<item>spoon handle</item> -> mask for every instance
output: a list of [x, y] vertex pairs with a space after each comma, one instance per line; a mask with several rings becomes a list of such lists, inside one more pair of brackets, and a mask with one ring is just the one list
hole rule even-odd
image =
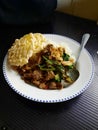
[[87, 33], [83, 35], [81, 42], [80, 49], [76, 60], [76, 64], [80, 56], [82, 51], [84, 48], [84, 47], [86, 44], [90, 36], [91, 35]]

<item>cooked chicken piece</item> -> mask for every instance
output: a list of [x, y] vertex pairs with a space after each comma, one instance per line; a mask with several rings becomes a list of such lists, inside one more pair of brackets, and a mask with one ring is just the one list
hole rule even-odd
[[71, 61], [62, 61], [61, 63], [65, 66], [69, 66], [73, 64]]
[[24, 79], [32, 79], [33, 74], [31, 73], [24, 73], [23, 76]]
[[49, 89], [57, 89], [56, 83], [54, 82], [50, 82], [48, 85]]
[[45, 79], [46, 81], [54, 78], [55, 76], [54, 72], [52, 71], [48, 71], [47, 75]]
[[57, 85], [57, 89], [62, 89], [63, 87], [63, 85], [59, 82], [55, 85]]
[[43, 89], [47, 89], [47, 87], [45, 83], [40, 83], [39, 88]]
[[57, 60], [62, 61], [63, 60], [62, 55], [64, 50], [60, 47], [58, 48], [51, 47], [51, 56]]
[[37, 86], [41, 85], [40, 84], [40, 81], [34, 80], [32, 80], [32, 83]]
[[42, 78], [42, 74], [40, 70], [34, 70], [32, 74], [32, 78], [35, 80], [40, 80]]

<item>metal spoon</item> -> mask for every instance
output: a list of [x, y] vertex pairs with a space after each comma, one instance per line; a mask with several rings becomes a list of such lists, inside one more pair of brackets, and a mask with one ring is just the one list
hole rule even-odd
[[77, 80], [79, 76], [79, 72], [76, 68], [79, 58], [84, 48], [84, 47], [86, 44], [90, 36], [91, 35], [87, 33], [83, 35], [82, 38], [81, 43], [78, 54], [76, 60], [75, 64], [73, 68], [74, 69], [69, 69], [66, 74], [67, 74], [67, 77], [68, 75], [70, 79], [71, 77], [72, 82], [76, 81]]

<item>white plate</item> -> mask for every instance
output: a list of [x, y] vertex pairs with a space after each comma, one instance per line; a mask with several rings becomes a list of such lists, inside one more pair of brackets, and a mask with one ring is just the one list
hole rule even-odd
[[[24, 97], [31, 100], [39, 102], [50, 103], [61, 102], [66, 101], [75, 97], [79, 95], [87, 89], [87, 88], [90, 84], [93, 78], [94, 72], [94, 64], [91, 56], [85, 48], [82, 53], [79, 60], [79, 64], [78, 68], [80, 73], [80, 75], [77, 81], [73, 84], [68, 87], [65, 88], [61, 90], [46, 90], [40, 89], [34, 86], [32, 86], [26, 83], [22, 80], [18, 73], [17, 73], [8, 66], [7, 61], [7, 55], [5, 56], [3, 64], [3, 70], [4, 76], [6, 80], [9, 85], [15, 92]], [[63, 47], [67, 44], [70, 48], [75, 56], [76, 56], [78, 48], [80, 47], [79, 43], [69, 38], [63, 36], [51, 34], [45, 34], [45, 36], [46, 38], [55, 42], [63, 46]]]

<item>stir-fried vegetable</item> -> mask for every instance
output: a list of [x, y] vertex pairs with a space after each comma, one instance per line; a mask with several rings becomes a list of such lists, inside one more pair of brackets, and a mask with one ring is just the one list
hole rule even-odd
[[57, 82], [61, 82], [61, 78], [59, 74], [56, 74], [55, 77], [55, 81]]
[[55, 48], [52, 44], [48, 44], [43, 50], [38, 53], [37, 53], [35, 57], [31, 57], [28, 63], [22, 67], [18, 67], [17, 69], [20, 74], [25, 81], [25, 82], [36, 85], [38, 87], [42, 89], [60, 89], [64, 88], [64, 84], [62, 84], [62, 81], [66, 82], [66, 84], [70, 84], [74, 82], [73, 76], [69, 74], [71, 73], [68, 72], [72, 72], [74, 68], [76, 70], [74, 63], [74, 61], [70, 55], [66, 53], [65, 52], [64, 48], [59, 47]]
[[68, 61], [70, 57], [68, 54], [64, 53], [63, 52], [63, 56], [62, 56], [64, 61]]
[[[49, 56], [42, 56], [42, 60], [41, 64], [38, 64], [38, 68], [39, 66], [40, 70], [45, 71], [53, 71], [55, 75], [54, 80], [54, 81], [59, 82], [61, 82], [62, 79], [66, 79], [66, 82], [72, 83], [73, 82], [70, 75], [67, 74], [67, 72], [68, 70], [73, 68], [75, 66], [73, 64], [69, 66], [65, 66], [60, 62], [55, 59], [53, 60], [54, 59], [49, 59]], [[63, 56], [62, 56], [65, 61], [68, 61], [70, 57], [68, 54], [64, 53], [63, 52]]]

